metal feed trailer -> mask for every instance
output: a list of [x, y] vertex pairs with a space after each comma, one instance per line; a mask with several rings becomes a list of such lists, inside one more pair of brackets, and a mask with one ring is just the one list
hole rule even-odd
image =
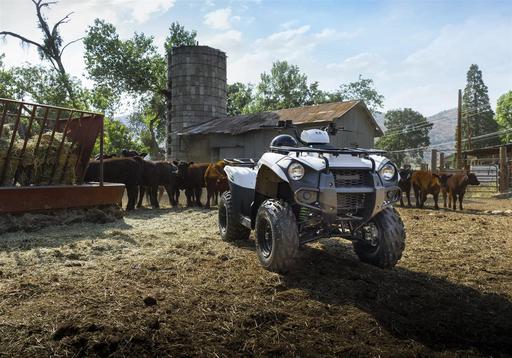
[[103, 155], [103, 122], [105, 117], [101, 114], [79, 110], [24, 102], [0, 98], [0, 214], [60, 209], [83, 208], [111, 205], [120, 203], [124, 190], [124, 184], [103, 183], [103, 164], [101, 159], [100, 181], [96, 183], [83, 183], [84, 175], [96, 141], [99, 135], [99, 152]]

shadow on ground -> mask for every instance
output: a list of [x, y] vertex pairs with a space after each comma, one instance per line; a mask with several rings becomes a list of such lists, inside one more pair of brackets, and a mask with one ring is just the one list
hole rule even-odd
[[[297, 288], [307, 291], [314, 300], [331, 305], [353, 305], [370, 314], [393, 335], [400, 339], [412, 339], [436, 350], [446, 350], [475, 349], [484, 354], [512, 354], [512, 303], [505, 297], [495, 294], [485, 294], [466, 286], [453, 283], [441, 278], [399, 267], [389, 270], [384, 270], [359, 262], [352, 252], [350, 245], [346, 245], [335, 239], [322, 240], [322, 245], [326, 250], [306, 246], [302, 250], [294, 271], [281, 277], [287, 288]], [[254, 241], [238, 242], [239, 247], [254, 251]]]

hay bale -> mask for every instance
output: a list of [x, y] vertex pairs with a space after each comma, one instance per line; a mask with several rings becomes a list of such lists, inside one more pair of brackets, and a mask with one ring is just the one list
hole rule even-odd
[[[58, 155], [58, 150], [63, 138], [63, 134], [58, 132], [54, 134], [53, 142], [51, 140], [51, 132], [46, 132], [41, 136], [41, 140], [37, 149], [38, 134], [31, 137], [27, 142], [24, 152], [23, 147], [24, 141], [20, 139], [16, 139], [12, 148], [3, 186], [7, 186], [12, 185], [18, 167], [17, 183], [24, 186], [35, 184], [36, 177], [39, 185], [58, 184], [66, 184], [71, 185], [76, 183], [75, 164], [78, 158], [76, 151], [72, 144], [69, 140], [65, 139], [62, 145], [61, 151]], [[4, 127], [0, 141], [0, 168], [4, 167], [10, 140], [11, 127]], [[52, 177], [52, 172], [55, 165], [55, 170]]]

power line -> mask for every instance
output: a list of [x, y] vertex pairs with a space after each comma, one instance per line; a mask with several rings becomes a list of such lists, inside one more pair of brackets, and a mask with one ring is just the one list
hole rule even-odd
[[[453, 140], [452, 141], [435, 144], [430, 145], [421, 147], [402, 149], [403, 150], [387, 151], [389, 153], [396, 153], [414, 151], [418, 150], [435, 149], [435, 147], [438, 147], [444, 145], [452, 144], [456, 142], [457, 141]], [[500, 135], [512, 132], [512, 129], [507, 129], [505, 130], [504, 130], [493, 132], [478, 136], [472, 138], [472, 141], [478, 141], [500, 136]], [[466, 142], [469, 140], [467, 139], [463, 139], [462, 142]]]
[[[453, 121], [453, 119], [451, 118], [441, 118], [434, 121], [429, 121], [428, 123], [424, 123], [402, 129], [397, 129], [389, 130], [385, 131], [384, 135], [396, 135], [410, 133], [418, 131], [426, 128], [431, 125], [432, 129], [436, 123], [443, 121]], [[482, 113], [487, 113], [485, 112], [479, 112], [469, 116], [463, 116], [463, 119], [466, 119], [474, 117]]]
[[406, 129], [399, 129], [387, 130], [386, 129], [385, 134], [392, 134], [395, 132], [399, 131], [403, 133], [407, 133], [407, 130], [410, 130], [411, 128], [427, 126], [432, 125], [432, 126], [439, 122], [447, 121], [452, 119], [442, 118], [437, 118], [439, 119], [432, 120], [427, 123], [423, 123], [412, 126]]

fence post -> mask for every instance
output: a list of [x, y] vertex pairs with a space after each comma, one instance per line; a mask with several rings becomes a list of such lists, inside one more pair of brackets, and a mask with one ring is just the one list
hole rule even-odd
[[440, 172], [441, 170], [442, 172], [445, 168], [445, 163], [444, 152], [440, 152], [439, 165]]
[[500, 178], [499, 179], [500, 187], [499, 185], [500, 191], [501, 193], [505, 193], [508, 192], [508, 179], [507, 156], [506, 147], [501, 145], [499, 153], [500, 155], [499, 174]]
[[431, 158], [431, 169], [432, 173], [433, 173], [437, 171], [437, 149], [432, 149]]

